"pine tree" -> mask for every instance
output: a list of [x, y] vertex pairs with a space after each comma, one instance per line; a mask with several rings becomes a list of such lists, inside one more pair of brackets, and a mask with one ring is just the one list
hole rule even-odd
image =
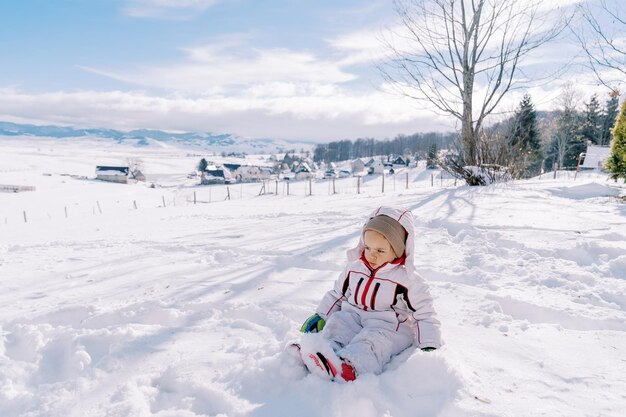
[[433, 143], [430, 146], [428, 153], [427, 160], [427, 168], [430, 169], [435, 169], [437, 166], [438, 155], [438, 151], [437, 144]]
[[580, 131], [581, 139], [586, 142], [590, 141], [594, 144], [600, 144], [602, 137], [602, 117], [600, 113], [600, 105], [595, 94], [591, 97], [590, 102], [585, 104], [586, 108], [581, 122]]
[[542, 157], [540, 135], [537, 120], [537, 114], [531, 101], [530, 95], [526, 94], [523, 98], [518, 109], [513, 117], [511, 128], [509, 135], [509, 143], [515, 153], [519, 153], [522, 157], [525, 175], [528, 176], [539, 173]]
[[611, 178], [615, 180], [622, 178], [626, 181], [626, 102], [624, 102], [621, 108], [621, 111], [612, 132], [613, 136], [613, 139], [611, 143], [611, 152], [605, 168], [611, 173]]
[[606, 101], [605, 109], [602, 114], [602, 128], [600, 144], [604, 146], [610, 144], [612, 139], [612, 135], [611, 131], [614, 125], [619, 112], [619, 103], [618, 101], [619, 93], [615, 92], [611, 92], [609, 100]]
[[208, 164], [205, 158], [202, 158], [199, 163], [198, 166], [198, 170], [202, 172], [203, 172], [207, 169], [208, 165]]

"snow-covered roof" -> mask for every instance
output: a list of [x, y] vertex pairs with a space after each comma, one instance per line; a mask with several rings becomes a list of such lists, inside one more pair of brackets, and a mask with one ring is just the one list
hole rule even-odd
[[127, 176], [129, 173], [129, 168], [127, 167], [105, 166], [96, 166], [96, 174], [99, 175], [107, 175], [112, 176], [116, 175], [123, 176]]
[[309, 165], [305, 162], [301, 163], [297, 170], [297, 172], [312, 172], [312, 170]]
[[238, 172], [243, 174], [244, 173], [257, 173], [261, 171], [260, 167], [256, 166], [241, 166], [238, 168]]

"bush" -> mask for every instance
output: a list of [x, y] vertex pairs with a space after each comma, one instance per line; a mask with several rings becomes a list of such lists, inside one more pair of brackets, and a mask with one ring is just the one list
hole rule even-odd
[[613, 130], [613, 139], [611, 143], [611, 152], [608, 160], [606, 164], [606, 169], [611, 174], [611, 178], [615, 180], [619, 178], [626, 180], [626, 102], [624, 102]]

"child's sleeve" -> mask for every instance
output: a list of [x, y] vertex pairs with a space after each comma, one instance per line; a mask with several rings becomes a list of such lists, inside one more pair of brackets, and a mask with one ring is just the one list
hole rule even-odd
[[346, 293], [348, 289], [348, 267], [346, 266], [337, 279], [334, 284], [334, 287], [324, 295], [316, 310], [316, 313], [325, 319], [335, 312], [341, 310], [341, 302], [346, 299]]
[[428, 286], [421, 277], [416, 274], [413, 283], [408, 290], [408, 297], [409, 301], [408, 305], [416, 324], [416, 342], [418, 348], [424, 348], [429, 347], [436, 348], [440, 348], [443, 344], [441, 339], [440, 324], [433, 306], [433, 300]]

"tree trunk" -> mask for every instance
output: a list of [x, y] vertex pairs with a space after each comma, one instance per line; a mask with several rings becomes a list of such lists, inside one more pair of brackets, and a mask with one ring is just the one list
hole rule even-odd
[[469, 69], [466, 69], [466, 74], [463, 82], [464, 88], [462, 98], [463, 96], [463, 108], [461, 133], [463, 142], [463, 160], [466, 165], [477, 165], [476, 144], [476, 139], [474, 130], [472, 101], [473, 81], [473, 76], [470, 75]]

